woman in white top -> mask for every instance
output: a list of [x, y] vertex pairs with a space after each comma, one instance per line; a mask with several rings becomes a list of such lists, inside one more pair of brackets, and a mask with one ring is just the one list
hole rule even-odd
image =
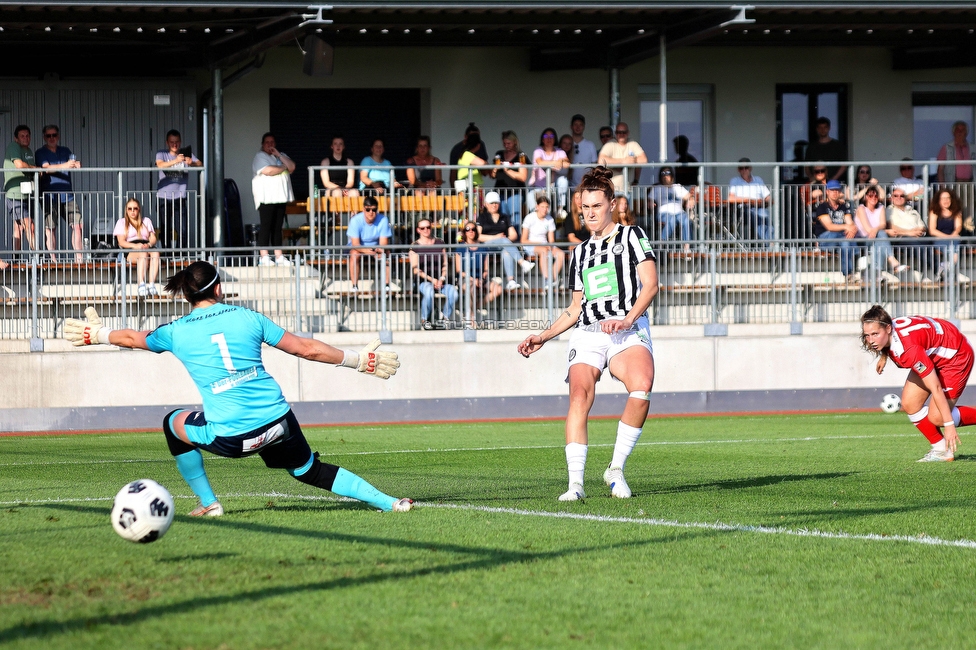
[[528, 246], [525, 251], [538, 258], [540, 271], [545, 281], [546, 289], [551, 285], [550, 268], [550, 253], [552, 257], [552, 277], [558, 276], [564, 264], [564, 254], [558, 247], [554, 245], [556, 229], [554, 219], [549, 213], [549, 200], [542, 191], [535, 199], [537, 204], [535, 210], [527, 215], [522, 224], [521, 243]]
[[[546, 128], [542, 133], [540, 140], [540, 146], [533, 151], [532, 158], [536, 166], [533, 170], [528, 186], [538, 188], [546, 188], [546, 168], [552, 168], [552, 182], [556, 188], [558, 209], [564, 219], [568, 193], [568, 176], [570, 161], [565, 151], [556, 146], [558, 136], [554, 128]], [[530, 191], [527, 197], [527, 207], [530, 212], [535, 208], [535, 193]]]
[[[124, 216], [116, 223], [113, 233], [120, 248], [134, 251], [127, 254], [127, 262], [137, 264], [138, 295], [142, 297], [159, 295], [156, 283], [160, 265], [160, 253], [156, 249], [157, 237], [151, 219], [142, 217], [140, 203], [131, 197], [126, 203]], [[146, 273], [147, 261], [149, 268], [149, 285], [146, 284]]]
[[893, 253], [886, 227], [886, 213], [885, 208], [880, 202], [880, 191], [877, 186], [873, 185], [865, 189], [862, 202], [858, 207], [855, 217], [855, 223], [858, 233], [857, 237], [874, 240], [871, 244], [872, 258], [875, 263], [884, 258], [895, 273], [904, 273], [910, 270], [908, 266], [900, 263]]

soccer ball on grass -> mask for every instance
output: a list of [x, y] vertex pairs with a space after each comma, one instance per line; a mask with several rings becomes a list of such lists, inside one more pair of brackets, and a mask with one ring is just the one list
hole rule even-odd
[[887, 413], [897, 413], [901, 408], [901, 401], [899, 396], [895, 394], [888, 394], [883, 397], [880, 405], [882, 410]]
[[172, 522], [174, 514], [174, 503], [172, 497], [165, 487], [150, 479], [140, 479], [126, 485], [116, 494], [111, 513], [111, 520], [113, 528], [121, 537], [132, 542], [147, 543], [158, 540], [165, 534]]

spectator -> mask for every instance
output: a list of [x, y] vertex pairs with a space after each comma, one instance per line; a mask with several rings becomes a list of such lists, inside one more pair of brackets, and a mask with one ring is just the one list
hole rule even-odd
[[294, 172], [296, 165], [288, 156], [278, 151], [273, 133], [265, 133], [262, 137], [262, 149], [256, 154], [252, 164], [252, 192], [256, 208], [259, 212], [260, 226], [258, 234], [258, 243], [260, 250], [260, 266], [290, 266], [291, 262], [285, 258], [280, 248], [274, 249], [275, 261], [270, 260], [267, 249], [269, 245], [281, 247], [282, 241], [282, 230], [286, 214], [286, 204], [295, 199], [289, 175]]
[[573, 160], [573, 147], [574, 145], [571, 134], [563, 134], [559, 140], [559, 148], [566, 152], [568, 158], [571, 163]]
[[353, 160], [344, 154], [345, 147], [344, 138], [340, 136], [334, 136], [331, 143], [331, 154], [322, 160], [320, 164], [328, 169], [321, 169], [320, 176], [326, 195], [338, 197], [342, 196], [351, 197], [359, 197], [359, 192], [356, 188], [356, 173]]
[[[933, 243], [935, 249], [941, 253], [942, 260], [936, 278], [940, 280], [945, 276], [948, 265], [945, 258], [949, 251], [953, 251], [953, 267], [958, 262], [958, 248], [960, 241], [959, 237], [962, 230], [962, 213], [959, 201], [953, 192], [946, 190], [942, 190], [937, 193], [936, 199], [930, 207], [928, 222], [928, 234], [936, 239]], [[971, 279], [959, 273], [956, 280], [961, 283], [968, 283]]]
[[[847, 147], [838, 140], [833, 138], [829, 134], [832, 122], [826, 117], [818, 117], [815, 127], [817, 138], [807, 146], [805, 157], [806, 161], [843, 161], [847, 159]], [[828, 180], [839, 180], [846, 174], [847, 166], [828, 166]]]
[[[647, 163], [647, 157], [639, 143], [629, 140], [629, 127], [625, 122], [618, 123], [614, 132], [617, 141], [610, 141], [602, 147], [599, 156], [599, 163], [604, 166], [617, 165], [613, 170], [614, 175], [612, 180], [617, 192], [629, 193], [629, 187], [624, 186], [623, 166]], [[629, 184], [634, 185], [638, 184], [641, 172], [641, 168], [633, 168], [628, 171]]]
[[601, 148], [613, 140], [613, 128], [609, 126], [602, 126], [599, 131], [599, 138], [601, 142], [600, 148]]
[[761, 177], [753, 176], [749, 158], [744, 157], [739, 160], [738, 176], [731, 179], [728, 200], [729, 204], [735, 206], [739, 211], [747, 232], [742, 234], [750, 239], [767, 240], [772, 239], [773, 233], [769, 217], [768, 206], [771, 200], [771, 193]]
[[508, 291], [518, 290], [522, 286], [514, 280], [514, 270], [516, 261], [524, 273], [531, 271], [535, 264], [524, 260], [522, 252], [516, 243], [517, 239], [517, 232], [508, 219], [500, 213], [500, 197], [497, 192], [491, 191], [485, 197], [485, 207], [479, 216], [478, 222], [479, 242], [489, 247], [501, 249], [502, 259], [507, 281], [506, 287]]
[[829, 180], [826, 185], [826, 199], [814, 209], [813, 233], [820, 241], [820, 247], [825, 250], [839, 248], [841, 253], [841, 270], [847, 282], [853, 284], [859, 283], [860, 279], [854, 272], [854, 260], [858, 247], [853, 239], [857, 234], [857, 228], [853, 221], [852, 210], [849, 203], [843, 199], [843, 186], [838, 180]]
[[525, 153], [521, 151], [517, 134], [511, 130], [502, 132], [503, 149], [495, 153], [493, 162], [496, 167], [490, 171], [491, 177], [495, 179], [495, 187], [502, 199], [500, 212], [509, 218], [511, 224], [519, 228], [522, 221], [522, 194], [529, 174], [527, 165], [528, 159]]
[[479, 168], [488, 165], [485, 159], [474, 152], [484, 149], [484, 144], [480, 139], [480, 134], [473, 133], [468, 136], [467, 148], [457, 161], [461, 167], [457, 171], [457, 179], [454, 184], [456, 192], [466, 192], [469, 186], [482, 188], [484, 181], [482, 174]]
[[[570, 215], [564, 224], [564, 228], [566, 232], [566, 240], [571, 243], [570, 250], [577, 244], [584, 242], [590, 237], [590, 232], [585, 223], [582, 216], [581, 205], [581, 195], [578, 190], [573, 192]], [[572, 277], [572, 273], [567, 274]]]
[[376, 137], [371, 146], [371, 153], [361, 161], [359, 189], [375, 195], [383, 195], [392, 188], [402, 187], [392, 174], [392, 163], [384, 157], [385, 147], [382, 139]]
[[449, 268], [446, 248], [443, 240], [432, 236], [432, 223], [430, 219], [424, 218], [419, 221], [417, 227], [418, 238], [413, 243], [409, 256], [412, 271], [419, 281], [419, 291], [421, 295], [421, 303], [420, 307], [422, 328], [426, 330], [433, 329], [432, 319], [435, 291], [445, 295], [443, 311], [444, 320], [451, 320], [458, 297], [457, 287], [448, 283], [447, 278]]
[[893, 187], [899, 187], [905, 192], [907, 200], [913, 200], [921, 197], [924, 192], [924, 185], [916, 178], [914, 165], [904, 163], [912, 159], [907, 157], [902, 159], [902, 164], [899, 168], [900, 176], [894, 179], [892, 183]]
[[794, 142], [793, 147], [793, 157], [791, 162], [797, 164], [782, 167], [782, 177], [783, 183], [800, 185], [807, 183], [808, 175], [804, 170], [803, 162], [805, 161], [805, 150], [808, 144], [807, 140], [799, 140]]
[[[59, 219], [64, 218], [71, 227], [71, 245], [74, 250], [81, 251], [83, 247], [82, 216], [71, 193], [72, 187], [70, 175], [62, 170], [40, 174], [40, 190], [44, 205], [46, 228], [46, 241], [48, 250], [57, 250], [57, 245], [55, 228]], [[58, 125], [46, 125], [42, 131], [45, 146], [35, 152], [36, 164], [42, 168], [59, 170], [80, 168], [81, 164], [67, 147], [60, 146], [59, 141], [60, 135]], [[74, 257], [79, 263], [83, 260], [82, 253], [78, 252]]]
[[[549, 200], [541, 191], [536, 199], [536, 206], [534, 211], [528, 214], [523, 224], [521, 235], [521, 243], [527, 247], [526, 251], [537, 258], [546, 289], [551, 287], [552, 283], [559, 274], [564, 264], [564, 253], [554, 244], [556, 227], [553, 217], [549, 213]], [[552, 272], [550, 275], [550, 254], [552, 258]]]
[[825, 200], [828, 169], [823, 161], [817, 161], [812, 169], [812, 175], [806, 184], [810, 201], [817, 204]]
[[[32, 210], [30, 196], [33, 187], [34, 173], [8, 172], [4, 173], [6, 178], [4, 186], [5, 206], [14, 224], [12, 243], [13, 250], [31, 249], [35, 247], [35, 231], [32, 219]], [[31, 131], [26, 125], [17, 125], [14, 130], [14, 140], [5, 148], [4, 169], [22, 169], [36, 167], [34, 152], [30, 149]], [[22, 236], [26, 239], [26, 244], [22, 240]], [[8, 265], [3, 263], [2, 269]]]
[[189, 210], [187, 196], [188, 173], [181, 170], [187, 167], [200, 167], [203, 163], [193, 155], [189, 147], [183, 148], [180, 131], [174, 129], [167, 132], [166, 137], [167, 148], [156, 153], [155, 161], [156, 167], [160, 169], [157, 185], [157, 218], [160, 222], [158, 231], [162, 238], [162, 245], [166, 248], [190, 247], [189, 232]]
[[[968, 141], [968, 125], [963, 121], [957, 121], [952, 126], [953, 141], [943, 145], [937, 156], [938, 161], [976, 161], [976, 150]], [[947, 183], [962, 182], [972, 182], [976, 176], [976, 162], [971, 162], [970, 164], [958, 165], [939, 165], [937, 175], [939, 182]]]
[[[680, 236], [683, 241], [688, 242], [692, 239], [692, 229], [687, 210], [693, 207], [693, 198], [685, 188], [673, 182], [674, 170], [666, 165], [659, 170], [659, 183], [650, 189], [649, 198], [654, 205], [657, 220], [660, 225], [660, 237], [662, 241], [671, 239], [677, 226], [680, 226]], [[687, 242], [684, 248], [688, 249]]]
[[868, 165], [859, 165], [856, 172], [855, 179], [855, 188], [856, 192], [853, 197], [853, 200], [856, 204], [861, 202], [868, 188], [874, 188], [878, 194], [879, 201], [883, 204], [885, 201], [886, 195], [878, 180], [873, 177], [872, 168]]
[[371, 196], [366, 196], [363, 200], [363, 210], [350, 218], [347, 229], [347, 234], [350, 250], [349, 271], [351, 283], [351, 291], [356, 292], [358, 288], [359, 267], [360, 257], [367, 256], [379, 260], [386, 258], [386, 269], [385, 276], [387, 286], [393, 288], [390, 284], [390, 277], [389, 258], [385, 254], [383, 247], [389, 246], [392, 238], [392, 231], [387, 215], [378, 214], [378, 200]]
[[615, 206], [612, 214], [612, 218], [615, 223], [627, 226], [633, 226], [637, 225], [637, 221], [635, 213], [630, 209], [628, 198], [622, 194], [617, 194], [615, 198]]
[[[453, 166], [458, 165], [460, 159], [466, 151], [469, 151], [477, 157], [484, 159], [488, 158], [487, 148], [481, 140], [479, 128], [472, 121], [466, 128], [464, 134], [464, 138], [451, 149], [449, 160], [449, 164]], [[450, 186], [456, 187], [455, 182], [459, 179], [458, 170], [452, 167], [450, 171]], [[474, 134], [474, 137], [470, 142], [468, 137]]]
[[[890, 193], [891, 204], [887, 209], [887, 233], [890, 238], [896, 241], [899, 249], [907, 249], [910, 254], [912, 265], [919, 269], [923, 263], [922, 254], [928, 244], [919, 238], [925, 237], [928, 231], [926, 223], [916, 209], [907, 202], [905, 192], [899, 188], [893, 188]], [[903, 246], [902, 243], [913, 240], [917, 243], [910, 247]]]
[[[547, 185], [547, 179], [546, 168], [551, 168], [551, 182], [556, 187], [557, 197], [557, 207], [563, 219], [566, 215], [565, 207], [568, 193], [568, 168], [570, 163], [569, 158], [565, 151], [556, 146], [556, 130], [550, 127], [545, 129], [540, 136], [540, 146], [533, 151], [532, 158], [535, 165], [528, 186], [545, 190]], [[530, 191], [527, 196], [526, 206], [528, 210], [535, 210], [535, 198], [538, 193]]]
[[685, 187], [696, 186], [698, 183], [699, 167], [695, 166], [687, 166], [693, 163], [698, 163], [697, 159], [688, 152], [689, 144], [689, 139], [684, 135], [678, 135], [672, 140], [677, 154], [675, 175], [675, 182]]
[[894, 255], [886, 228], [887, 220], [884, 206], [880, 203], [880, 189], [873, 185], [867, 188], [864, 194], [864, 201], [858, 206], [855, 216], [855, 224], [857, 228], [858, 237], [871, 240], [870, 244], [871, 256], [875, 269], [881, 270], [880, 260], [884, 258], [893, 272], [897, 274], [903, 274], [910, 270], [908, 266], [900, 263]]
[[[461, 288], [468, 293], [471, 307], [486, 313], [491, 309], [493, 302], [503, 294], [502, 279], [491, 275], [490, 263], [491, 249], [479, 243], [478, 225], [473, 221], [464, 221], [461, 233], [461, 247], [455, 255], [455, 267], [457, 277], [461, 278]], [[470, 313], [465, 316], [470, 325], [474, 326], [474, 319]]]
[[443, 164], [439, 159], [431, 155], [431, 144], [429, 136], [422, 135], [418, 138], [415, 150], [415, 155], [406, 161], [408, 181], [411, 187], [419, 189], [421, 194], [436, 194], [436, 190], [443, 185], [443, 180], [439, 169], [429, 167]]
[[[132, 251], [126, 255], [129, 264], [135, 263], [137, 267], [138, 296], [143, 297], [160, 295], [156, 285], [160, 264], [160, 253], [156, 250], [157, 238], [151, 219], [142, 217], [140, 202], [131, 197], [125, 204], [125, 213], [116, 224], [113, 233], [119, 248]], [[149, 268], [149, 284], [146, 283], [147, 261]]]
[[[593, 142], [583, 137], [585, 129], [585, 119], [583, 115], [577, 114], [571, 118], [571, 128], [573, 144], [571, 159], [573, 164], [583, 164], [590, 165], [596, 163], [598, 157], [596, 147]], [[592, 167], [580, 167], [571, 169], [570, 174], [570, 187], [575, 187]]]

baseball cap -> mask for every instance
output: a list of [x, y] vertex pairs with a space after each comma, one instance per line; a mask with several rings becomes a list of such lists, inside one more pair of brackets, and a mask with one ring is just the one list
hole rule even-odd
[[493, 191], [489, 192], [485, 195], [485, 204], [494, 203], [500, 203], [500, 197], [499, 193]]
[[837, 180], [831, 180], [826, 183], [826, 189], [831, 190], [842, 190], [842, 184]]

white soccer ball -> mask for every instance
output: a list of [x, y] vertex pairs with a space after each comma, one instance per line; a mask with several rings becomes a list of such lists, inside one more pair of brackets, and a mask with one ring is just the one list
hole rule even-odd
[[150, 479], [140, 479], [126, 485], [116, 494], [111, 513], [111, 520], [113, 528], [121, 537], [132, 542], [147, 543], [158, 540], [165, 534], [172, 522], [174, 514], [174, 503], [172, 497], [165, 487]]
[[883, 397], [880, 405], [882, 410], [887, 413], [897, 413], [901, 408], [901, 401], [899, 396], [895, 394], [888, 394]]

